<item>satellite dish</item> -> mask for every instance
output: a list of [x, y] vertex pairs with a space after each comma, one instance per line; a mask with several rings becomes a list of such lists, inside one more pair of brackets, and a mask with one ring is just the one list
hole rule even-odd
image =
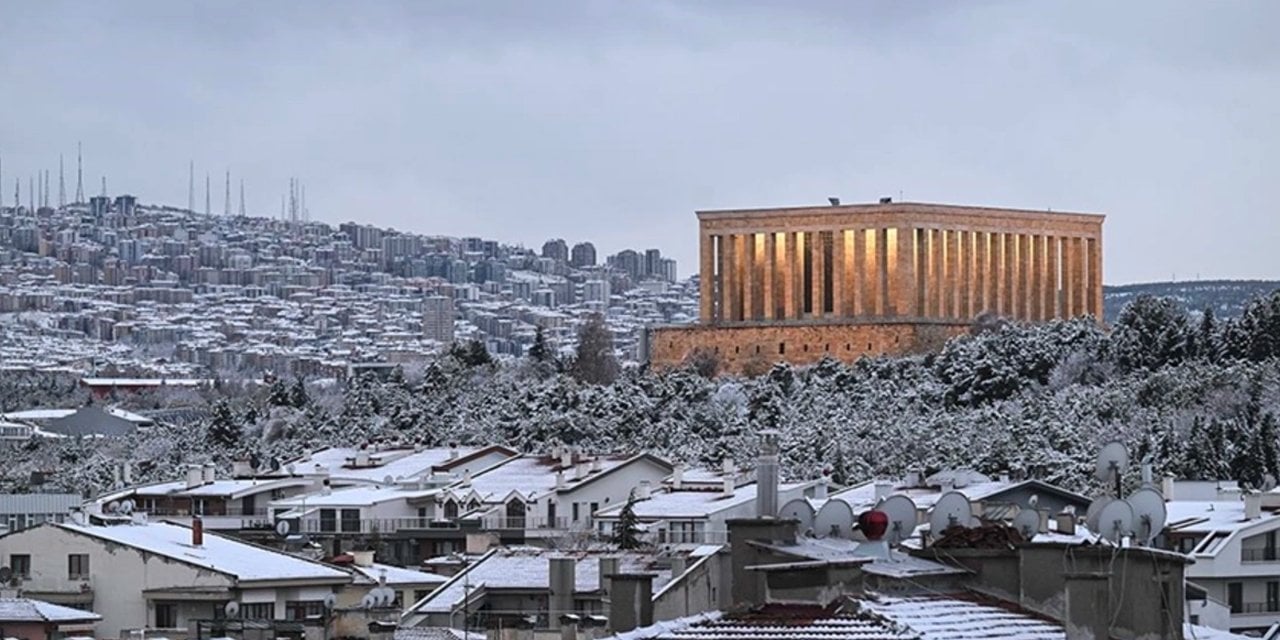
[[382, 587], [382, 606], [387, 607], [391, 607], [395, 599], [396, 595], [395, 590], [389, 587]]
[[1101, 511], [1113, 498], [1103, 496], [1095, 499], [1090, 503], [1086, 511], [1085, 517], [1085, 521], [1091, 531], [1097, 531], [1098, 524], [1097, 517]]
[[1023, 538], [1027, 540], [1032, 540], [1035, 535], [1039, 533], [1040, 521], [1040, 513], [1034, 509], [1022, 509], [1013, 520], [1013, 528], [1019, 531]]
[[292, 528], [287, 520], [278, 520], [275, 525], [275, 530], [278, 535], [283, 538], [288, 537]]
[[852, 510], [849, 504], [843, 500], [833, 499], [825, 503], [814, 518], [813, 528], [815, 537], [822, 538], [828, 537], [843, 538], [849, 538], [852, 532], [854, 518]]
[[371, 591], [363, 597], [360, 604], [361, 608], [366, 609], [373, 609], [376, 605], [376, 601], [375, 597]]
[[1128, 469], [1129, 459], [1128, 451], [1122, 442], [1110, 442], [1102, 448], [1098, 456], [1095, 470], [1098, 480], [1105, 483], [1115, 483], [1118, 487], [1122, 474]]
[[286, 465], [285, 469], [290, 476], [295, 475], [295, 465], [291, 463], [287, 465]]
[[809, 531], [814, 528], [815, 518], [815, 511], [808, 501], [804, 499], [795, 499], [786, 503], [779, 511], [779, 517], [785, 519], [792, 519], [799, 521], [798, 531]]
[[1124, 536], [1133, 533], [1134, 513], [1132, 508], [1126, 500], [1112, 500], [1105, 505], [1097, 515], [1098, 527], [1095, 531], [1104, 538], [1114, 543], [1118, 543]]
[[915, 503], [908, 497], [904, 495], [893, 495], [880, 502], [876, 509], [886, 514], [889, 519], [889, 525], [886, 533], [885, 540], [889, 545], [894, 546], [909, 538], [913, 535], [918, 522], [918, 512]]
[[325, 596], [323, 600], [323, 604], [326, 610], [331, 611], [335, 608], [337, 599], [336, 594], [330, 593]]
[[116, 501], [111, 501], [107, 506], [107, 512], [111, 514], [116, 514], [120, 512], [120, 502]]
[[1149, 543], [1159, 535], [1163, 529], [1167, 518], [1167, 509], [1162, 495], [1153, 489], [1146, 488], [1136, 491], [1126, 499], [1133, 511], [1133, 535], [1144, 544]]
[[235, 601], [228, 601], [224, 607], [224, 612], [228, 618], [234, 618], [238, 617], [240, 609], [239, 603]]
[[391, 485], [395, 483], [395, 478], [391, 475], [386, 475], [383, 480], [384, 485]]
[[971, 504], [965, 495], [956, 491], [950, 491], [941, 496], [930, 513], [930, 532], [935, 538], [940, 536], [947, 529], [953, 526], [970, 527], [973, 518]]
[[134, 511], [135, 507], [135, 502], [131, 499], [125, 499], [120, 505], [120, 509], [121, 513], [126, 514], [130, 514]]

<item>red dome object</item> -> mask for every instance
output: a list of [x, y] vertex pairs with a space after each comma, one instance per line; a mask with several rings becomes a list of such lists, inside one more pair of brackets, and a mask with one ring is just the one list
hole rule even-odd
[[885, 534], [889, 526], [889, 516], [882, 511], [874, 510], [863, 512], [859, 517], [858, 522], [859, 528], [869, 541], [879, 541]]

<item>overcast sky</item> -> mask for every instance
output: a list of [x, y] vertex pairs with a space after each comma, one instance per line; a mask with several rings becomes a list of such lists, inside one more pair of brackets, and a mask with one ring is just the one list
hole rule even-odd
[[245, 179], [250, 214], [276, 215], [291, 175], [306, 180], [312, 217], [332, 222], [355, 220], [420, 232], [482, 236], [539, 247], [547, 237], [594, 241], [603, 253], [656, 246], [679, 260], [682, 277], [696, 266], [696, 209], [824, 203], [827, 195], [862, 203], [886, 194], [907, 200], [1105, 212], [1105, 280], [1112, 284], [1178, 278], [1280, 278], [1280, 2], [739, 2], [242, 2], [165, 2], [6, 2], [0, 20], [0, 137], [5, 203], [12, 203], [14, 175], [26, 176], [51, 168], [55, 200], [58, 153], [67, 155], [68, 190], [73, 192], [76, 141], [84, 143], [86, 190], [95, 194], [105, 173], [112, 193], [131, 191], [146, 201], [186, 206], [188, 161], [196, 163], [199, 208], [203, 208], [203, 174], [213, 174], [214, 211], [222, 210], [222, 172]]

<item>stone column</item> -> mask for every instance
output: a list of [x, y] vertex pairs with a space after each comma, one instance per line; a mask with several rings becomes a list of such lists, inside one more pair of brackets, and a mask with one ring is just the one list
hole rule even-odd
[[764, 253], [761, 294], [763, 301], [763, 317], [767, 320], [775, 320], [778, 305], [775, 296], [775, 287], [777, 255], [776, 238], [776, 233], [771, 231], [764, 234]]
[[823, 316], [825, 311], [825, 270], [826, 266], [825, 253], [825, 243], [824, 232], [817, 231], [809, 233], [809, 240], [813, 244], [808, 248], [811, 262], [811, 317], [819, 318]]
[[1028, 316], [1030, 320], [1039, 322], [1044, 320], [1043, 300], [1044, 260], [1043, 237], [1038, 235], [1034, 235], [1029, 238], [1030, 251], [1027, 262], [1028, 266], [1030, 295]]
[[1053, 236], [1046, 237], [1047, 276], [1050, 292], [1047, 310], [1048, 319], [1064, 318], [1061, 279], [1063, 271], [1061, 267], [1060, 238]]
[[943, 282], [944, 292], [944, 303], [945, 309], [942, 316], [948, 318], [955, 318], [960, 316], [957, 308], [959, 299], [958, 295], [960, 287], [960, 243], [957, 230], [946, 230], [945, 259], [945, 277]]
[[873, 272], [869, 263], [866, 239], [867, 234], [865, 229], [852, 229], [853, 239], [853, 255], [852, 272], [854, 285], [853, 298], [853, 314], [857, 316], [864, 316], [873, 315], [868, 302], [868, 293], [870, 281], [869, 275]]
[[959, 303], [957, 312], [959, 319], [968, 320], [973, 317], [972, 304], [973, 273], [972, 268], [973, 233], [969, 231], [959, 231], [958, 236], [959, 249], [958, 253], [959, 267]]
[[715, 304], [715, 288], [714, 236], [704, 230], [700, 233], [699, 245], [700, 251], [699, 283], [700, 306], [699, 313], [700, 321], [704, 323], [712, 323], [716, 320], [714, 316]]
[[716, 244], [716, 259], [717, 265], [716, 288], [718, 296], [718, 302], [715, 316], [718, 322], [729, 321], [729, 289], [730, 279], [728, 274], [729, 270], [728, 249], [728, 236], [718, 234], [715, 238]]
[[943, 299], [943, 284], [944, 280], [942, 269], [944, 262], [944, 253], [943, 230], [934, 229], [927, 231], [928, 244], [927, 253], [929, 258], [928, 262], [927, 297], [927, 304], [922, 314], [931, 317], [942, 317], [944, 304]]
[[1074, 298], [1073, 317], [1085, 314], [1087, 306], [1088, 287], [1084, 241], [1082, 237], [1073, 237], [1072, 242], [1073, 264], [1073, 279], [1074, 283], [1073, 292]]
[[832, 302], [833, 316], [839, 318], [847, 317], [850, 315], [847, 308], [846, 295], [847, 276], [849, 272], [846, 253], [846, 230], [840, 229], [832, 232], [832, 259], [830, 267], [832, 274]]
[[793, 253], [790, 257], [791, 263], [791, 273], [792, 299], [791, 318], [796, 319], [802, 318], [804, 314], [804, 304], [803, 253], [805, 249], [804, 243], [805, 237], [803, 233], [797, 232], [789, 235], [794, 243]]
[[977, 232], [974, 239], [975, 245], [974, 254], [974, 316], [990, 310], [989, 285], [989, 263], [990, 234], [986, 232]]
[[740, 297], [739, 266], [740, 256], [737, 250], [738, 246], [738, 234], [725, 235], [725, 258], [726, 268], [723, 279], [725, 290], [725, 307], [722, 312], [724, 320], [734, 322], [741, 319], [740, 310], [741, 295]]
[[1031, 297], [1030, 292], [1030, 237], [1026, 234], [1018, 234], [1017, 239], [1017, 285], [1018, 297], [1015, 301], [1016, 317], [1023, 319], [1031, 319], [1029, 310]]
[[876, 274], [874, 288], [874, 306], [877, 315], [886, 316], [892, 314], [892, 306], [889, 294], [890, 290], [889, 283], [889, 272], [888, 229], [879, 227], [875, 232], [875, 258]]
[[758, 319], [755, 310], [755, 305], [758, 297], [754, 288], [758, 282], [755, 276], [756, 265], [755, 244], [755, 233], [748, 233], [739, 236], [740, 274], [742, 284], [743, 310], [742, 320], [753, 320]]
[[1002, 279], [1005, 284], [1005, 290], [1002, 302], [1002, 315], [1011, 318], [1016, 318], [1016, 302], [1018, 295], [1017, 287], [1016, 240], [1016, 234], [1006, 233], [1002, 235]]
[[1078, 297], [1079, 281], [1079, 273], [1078, 254], [1074, 249], [1074, 238], [1066, 237], [1062, 241], [1062, 261], [1063, 273], [1062, 277], [1063, 301], [1062, 317], [1067, 318], [1075, 317], [1077, 311], [1076, 302]]
[[1099, 323], [1103, 321], [1103, 290], [1102, 269], [1101, 236], [1088, 239], [1087, 257], [1088, 261], [1090, 290], [1088, 297], [1088, 310]]
[[919, 315], [916, 305], [915, 286], [915, 238], [914, 230], [910, 228], [899, 228], [897, 232], [897, 270], [894, 295], [897, 315], [901, 317], [909, 317]]

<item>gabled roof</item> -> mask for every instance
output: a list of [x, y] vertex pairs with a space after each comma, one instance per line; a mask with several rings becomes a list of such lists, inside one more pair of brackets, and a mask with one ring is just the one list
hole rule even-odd
[[[638, 500], [633, 504], [632, 510], [640, 521], [705, 518], [717, 513], [755, 501], [758, 487], [755, 481], [736, 487], [732, 495], [725, 495], [721, 489], [685, 489], [655, 492], [648, 499]], [[617, 503], [597, 512], [597, 516], [605, 518], [618, 517], [626, 503]], [[803, 489], [820, 481], [781, 484], [778, 489], [782, 494]]]
[[25, 598], [0, 598], [0, 623], [29, 622], [47, 622], [60, 623], [83, 622], [93, 622], [101, 620], [101, 616], [92, 612], [58, 605], [42, 601]]
[[233, 577], [239, 581], [276, 581], [309, 580], [337, 583], [349, 582], [351, 578], [347, 573], [319, 563], [218, 535], [206, 530], [203, 535], [203, 543], [200, 547], [192, 546], [192, 532], [190, 528], [166, 522], [151, 522], [144, 524], [125, 524], [109, 526], [88, 525], [73, 523], [47, 524], [73, 533], [111, 542]]
[[[469, 485], [454, 485], [450, 490], [450, 494], [470, 496], [472, 491], [485, 502], [497, 502], [507, 499], [516, 491], [526, 500], [533, 500], [552, 492], [569, 492], [588, 485], [621, 469], [638, 462], [645, 461], [655, 464], [669, 473], [674, 468], [672, 464], [652, 454], [644, 453], [633, 455], [600, 455], [585, 463], [598, 463], [599, 471], [589, 471], [583, 478], [576, 477], [576, 466], [562, 467], [559, 459], [551, 456], [525, 455], [500, 462], [476, 474], [471, 480]], [[557, 471], [563, 474], [565, 489], [557, 489]]]

